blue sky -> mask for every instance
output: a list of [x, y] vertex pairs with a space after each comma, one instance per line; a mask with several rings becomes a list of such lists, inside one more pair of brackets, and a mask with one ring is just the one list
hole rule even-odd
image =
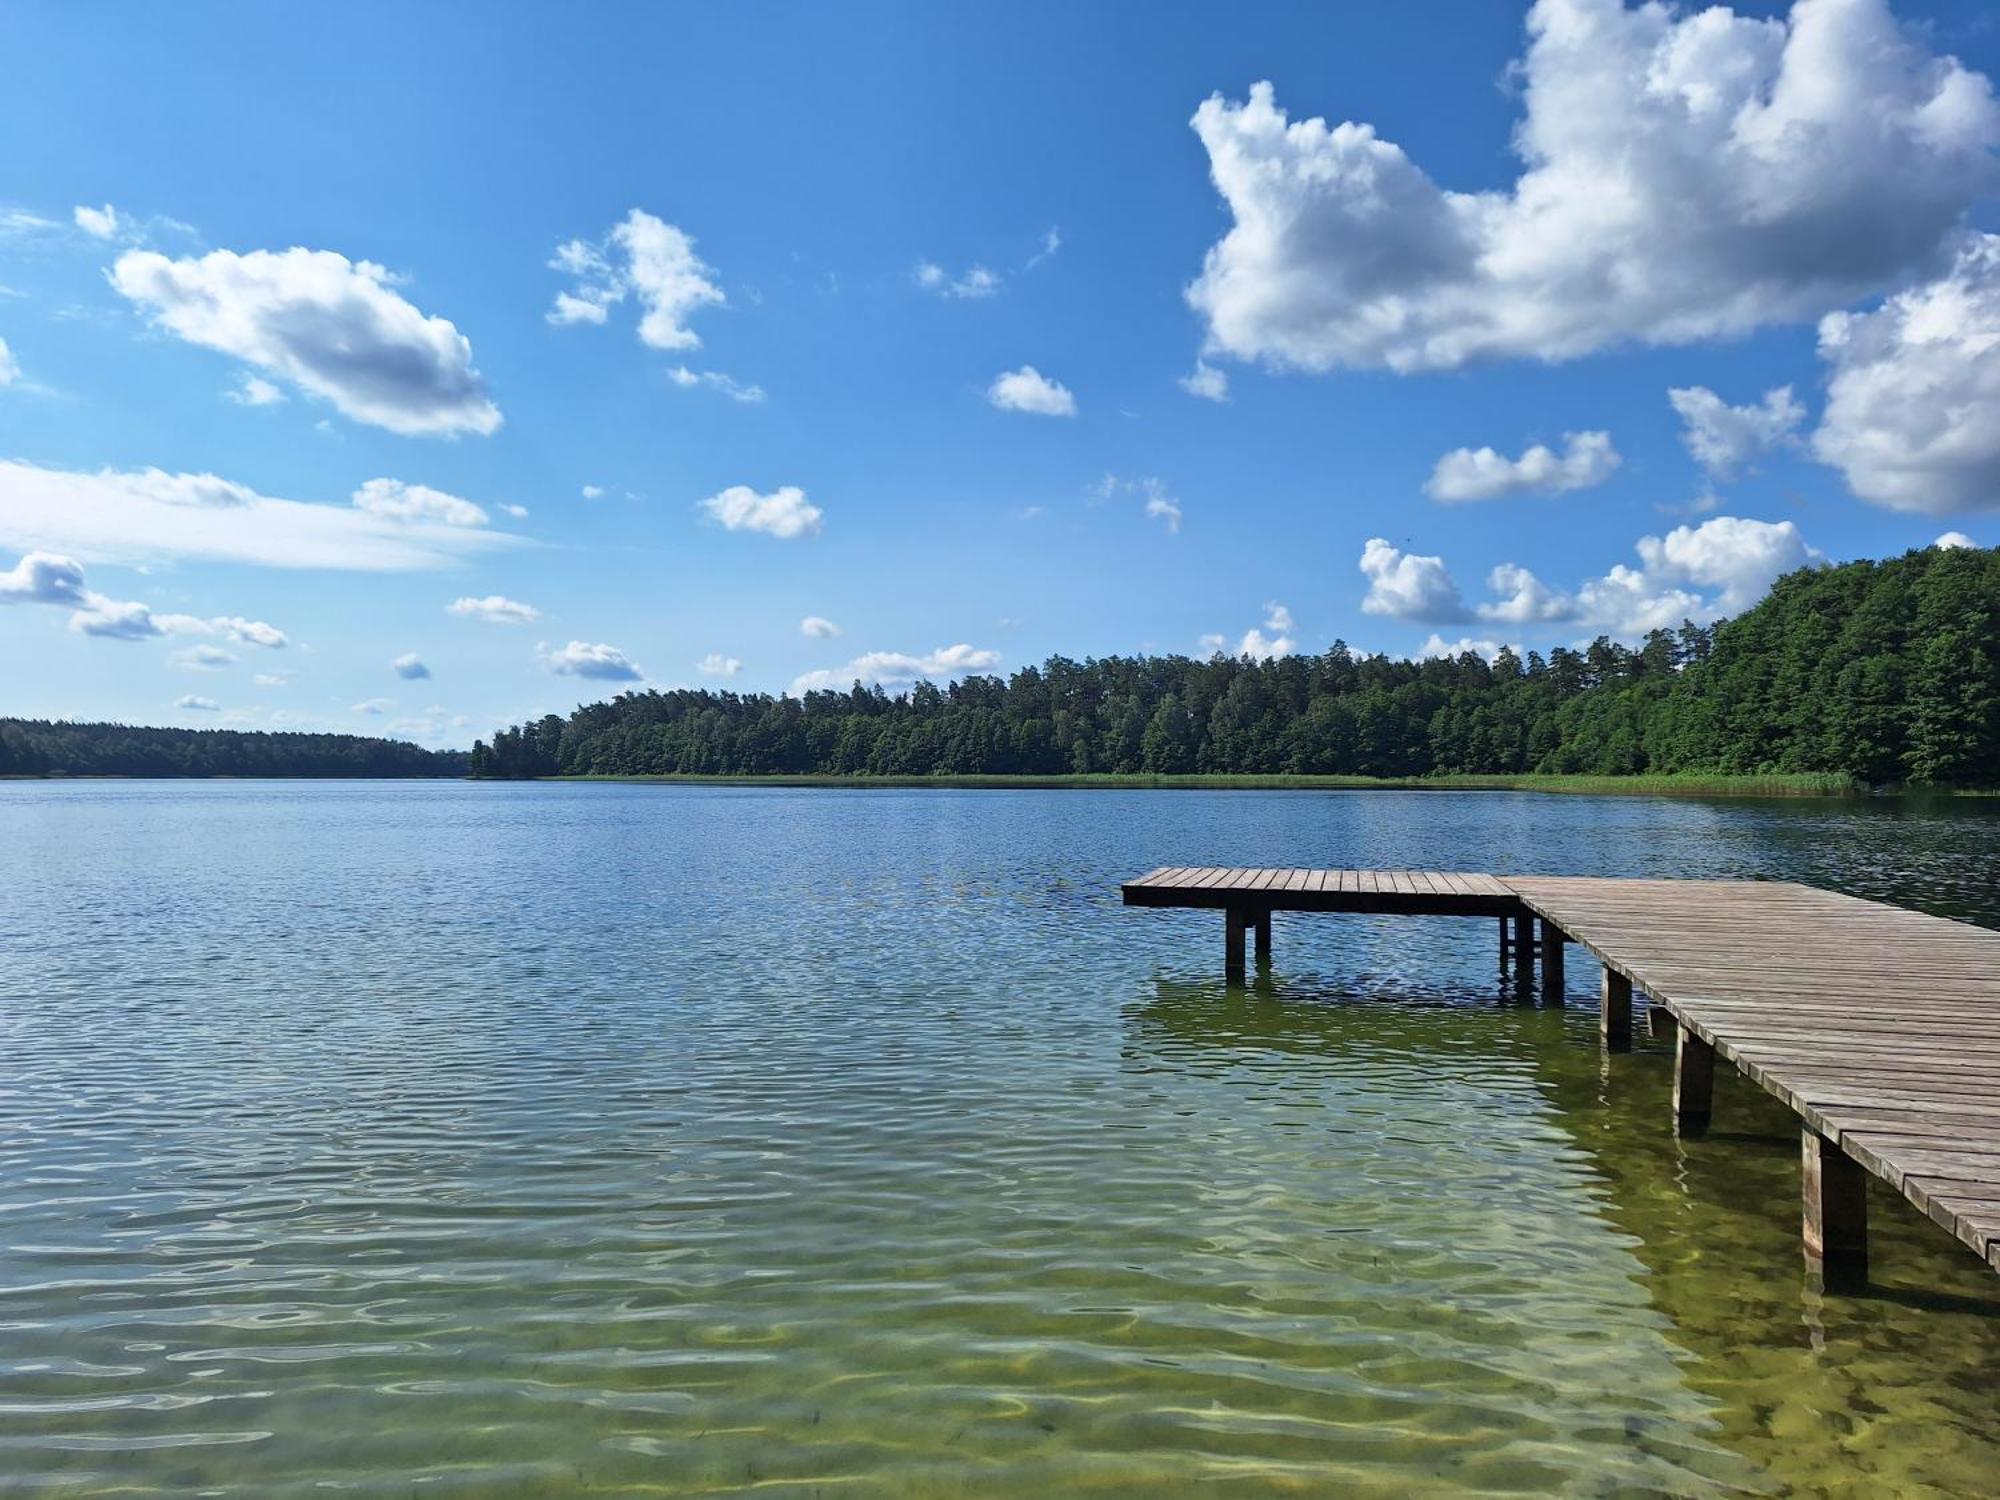
[[1139, 651], [1545, 647], [1743, 607], [1784, 567], [2000, 537], [2000, 248], [1995, 211], [2000, 27], [1985, 4], [1818, 0], [1696, 15], [1586, 0], [1478, 4], [1446, 6], [945, 6], [129, 8], [27, 3], [0, 11], [0, 49], [17, 60], [0, 128], [0, 712], [198, 725], [343, 728], [449, 744], [639, 683], [772, 691]]

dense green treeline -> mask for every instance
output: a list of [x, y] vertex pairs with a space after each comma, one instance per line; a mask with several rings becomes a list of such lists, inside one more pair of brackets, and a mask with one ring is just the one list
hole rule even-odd
[[1224, 657], [1054, 658], [1006, 677], [971, 677], [943, 688], [924, 682], [894, 698], [878, 688], [810, 692], [799, 698], [684, 690], [632, 693], [509, 729], [472, 749], [472, 775], [972, 775], [1114, 773], [1348, 774], [1386, 777], [1468, 773], [1847, 773], [1868, 782], [1979, 785], [2000, 782], [2000, 550], [1928, 549], [1891, 560], [1793, 572], [1751, 611], [1717, 626], [1653, 632], [1635, 649], [1601, 638], [1586, 648], [1486, 661], [1473, 654], [1421, 662], [1355, 654], [1339, 643], [1322, 655], [1255, 662]]
[[435, 777], [464, 775], [469, 761], [464, 752], [433, 752], [403, 741], [339, 734], [148, 728], [118, 724], [0, 719], [0, 775], [55, 775], [160, 777]]

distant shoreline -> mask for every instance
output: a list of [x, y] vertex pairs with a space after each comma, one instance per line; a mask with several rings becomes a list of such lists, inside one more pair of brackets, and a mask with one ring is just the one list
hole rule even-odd
[[1474, 775], [1386, 778], [1352, 775], [1216, 774], [953, 775], [855, 776], [821, 774], [721, 775], [595, 775], [534, 778], [547, 781], [740, 786], [786, 786], [867, 789], [1379, 790], [1454, 791], [1534, 791], [1551, 793], [1771, 797], [1863, 797], [1872, 792], [1850, 777], [1838, 774], [1695, 774], [1609, 776], [1576, 774]]

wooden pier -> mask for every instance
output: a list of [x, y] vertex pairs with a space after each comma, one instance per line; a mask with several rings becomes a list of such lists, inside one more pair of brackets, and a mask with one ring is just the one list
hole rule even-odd
[[1630, 1047], [1635, 991], [1669, 1020], [1675, 1036], [1674, 1112], [1677, 1129], [1696, 1135], [1709, 1125], [1714, 1062], [1719, 1056], [1789, 1106], [1801, 1120], [1804, 1249], [1831, 1288], [1867, 1282], [1866, 1177], [1872, 1173], [2000, 1271], [2000, 932], [1792, 883], [1506, 876], [1443, 872], [1167, 867], [1123, 885], [1128, 906], [1219, 909], [1225, 916], [1225, 968], [1232, 981], [1244, 978], [1246, 937], [1254, 932], [1259, 966], [1270, 963], [1272, 911], [1475, 916], [1499, 920], [1502, 963], [1512, 957], [1522, 985], [1538, 957], [1543, 998], [1562, 1001], [1564, 946], [1576, 942], [1601, 962], [1600, 1031], [1607, 1051]]

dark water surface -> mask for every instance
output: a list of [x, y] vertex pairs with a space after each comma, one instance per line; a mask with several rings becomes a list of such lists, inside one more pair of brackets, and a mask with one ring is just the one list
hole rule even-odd
[[1496, 980], [1492, 922], [1278, 916], [1276, 982], [1264, 993], [1224, 989], [1217, 917], [1120, 909], [1116, 881], [1161, 863], [1343, 865], [1800, 879], [2000, 926], [2000, 807], [1570, 798], [1535, 794], [844, 791], [461, 784], [0, 783], [0, 1492], [58, 1496], [1135, 1495], [2000, 1494], [2000, 1278], [1885, 1190], [1874, 1197], [1876, 1293], [1822, 1300], [1801, 1274], [1794, 1124], [1752, 1084], [1719, 1077], [1716, 1130], [1696, 1143], [1673, 1138], [1664, 1050], [1602, 1059], [1594, 1032], [1595, 965], [1575, 954], [1568, 1010], [1512, 1004]]

